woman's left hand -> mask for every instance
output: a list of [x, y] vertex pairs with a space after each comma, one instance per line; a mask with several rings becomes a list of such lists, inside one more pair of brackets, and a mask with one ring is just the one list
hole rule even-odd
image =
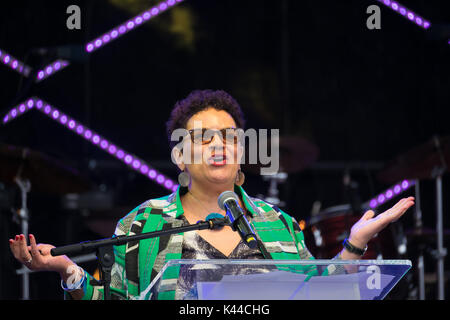
[[367, 211], [358, 222], [357, 222], [352, 226], [349, 239], [350, 243], [359, 248], [364, 248], [373, 237], [391, 223], [397, 221], [414, 203], [415, 197], [409, 197], [402, 199], [390, 209], [374, 217], [375, 213], [371, 210]]

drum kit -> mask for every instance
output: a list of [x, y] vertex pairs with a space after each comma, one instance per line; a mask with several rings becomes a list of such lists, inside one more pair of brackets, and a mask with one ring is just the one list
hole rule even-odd
[[[443, 245], [443, 241], [450, 238], [450, 230], [444, 230], [443, 226], [442, 193], [442, 176], [450, 165], [450, 136], [444, 137], [434, 137], [429, 141], [401, 155], [390, 161], [379, 171], [377, 178], [381, 183], [393, 185], [407, 179], [414, 182], [415, 189], [414, 224], [412, 228], [404, 230], [402, 221], [400, 220], [384, 229], [370, 241], [364, 259], [392, 259], [409, 258], [406, 253], [417, 252], [418, 290], [417, 297], [421, 300], [425, 299], [424, 251], [434, 245], [433, 257], [437, 262], [437, 296], [439, 300], [444, 300], [444, 259], [446, 255], [446, 250]], [[342, 250], [342, 242], [349, 234], [351, 228], [361, 217], [361, 211], [356, 213], [355, 204], [338, 205], [321, 210], [314, 210], [307, 221], [302, 220], [300, 225], [303, 230], [306, 244], [316, 258], [325, 259], [330, 259]], [[301, 138], [290, 137], [286, 139], [282, 136], [279, 143], [286, 148], [280, 148], [280, 172], [272, 176], [263, 176], [263, 180], [270, 181], [270, 185], [267, 196], [261, 195], [263, 199], [278, 206], [283, 206], [284, 202], [279, 199], [277, 185], [286, 181], [288, 173], [295, 173], [312, 166], [318, 155], [318, 148]], [[436, 186], [436, 229], [424, 228], [422, 220], [419, 183], [423, 180], [434, 179]], [[362, 210], [370, 210], [367, 200], [360, 208]], [[333, 166], [333, 169], [347, 171], [346, 166]], [[250, 171], [256, 171], [259, 167], [253, 166]], [[391, 201], [396, 199], [392, 196]]]

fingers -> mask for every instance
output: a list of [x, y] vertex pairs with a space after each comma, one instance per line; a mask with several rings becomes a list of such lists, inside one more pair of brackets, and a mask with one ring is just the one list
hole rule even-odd
[[24, 234], [20, 234], [22, 235], [16, 235], [14, 240], [10, 239], [10, 247], [13, 254], [16, 259], [20, 262], [24, 264], [30, 263], [29, 262], [31, 258], [32, 260], [32, 257], [28, 249]]
[[374, 217], [375, 213], [373, 210], [368, 210], [362, 217], [361, 219], [366, 221]]
[[31, 250], [31, 254], [36, 263], [40, 264], [42, 259], [41, 252], [38, 248], [35, 237], [31, 234], [29, 235]]
[[409, 198], [404, 198], [402, 199], [395, 205], [390, 209], [385, 212], [381, 215], [384, 221], [388, 223], [396, 221], [411, 207], [415, 204], [414, 203], [415, 198], [413, 197], [407, 197]]

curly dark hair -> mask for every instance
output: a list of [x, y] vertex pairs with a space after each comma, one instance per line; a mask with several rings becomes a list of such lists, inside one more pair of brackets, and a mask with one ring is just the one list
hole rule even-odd
[[235, 99], [228, 93], [222, 90], [194, 90], [185, 99], [181, 100], [176, 103], [166, 124], [166, 128], [170, 147], [172, 148], [176, 145], [177, 141], [171, 141], [171, 136], [173, 131], [179, 128], [185, 128], [188, 121], [192, 116], [204, 110], [211, 108], [218, 110], [223, 110], [230, 114], [235, 122], [238, 128], [244, 129], [245, 121], [241, 108]]

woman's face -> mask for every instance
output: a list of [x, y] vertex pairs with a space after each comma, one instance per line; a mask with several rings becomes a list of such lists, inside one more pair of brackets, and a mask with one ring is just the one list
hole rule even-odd
[[[187, 122], [186, 129], [191, 131], [197, 142], [193, 142], [190, 136], [185, 139], [184, 150], [190, 147], [191, 155], [191, 160], [184, 164], [187, 170], [191, 176], [192, 182], [204, 185], [232, 185], [236, 178], [237, 172], [239, 168], [238, 153], [240, 146], [237, 141], [235, 141], [228, 136], [228, 139], [222, 138], [222, 133], [214, 131], [230, 128], [236, 128], [236, 123], [230, 114], [225, 111], [210, 108], [193, 115]], [[204, 142], [210, 140], [209, 144]], [[205, 129], [210, 130], [205, 133]], [[233, 132], [233, 130], [228, 130], [228, 132]]]

